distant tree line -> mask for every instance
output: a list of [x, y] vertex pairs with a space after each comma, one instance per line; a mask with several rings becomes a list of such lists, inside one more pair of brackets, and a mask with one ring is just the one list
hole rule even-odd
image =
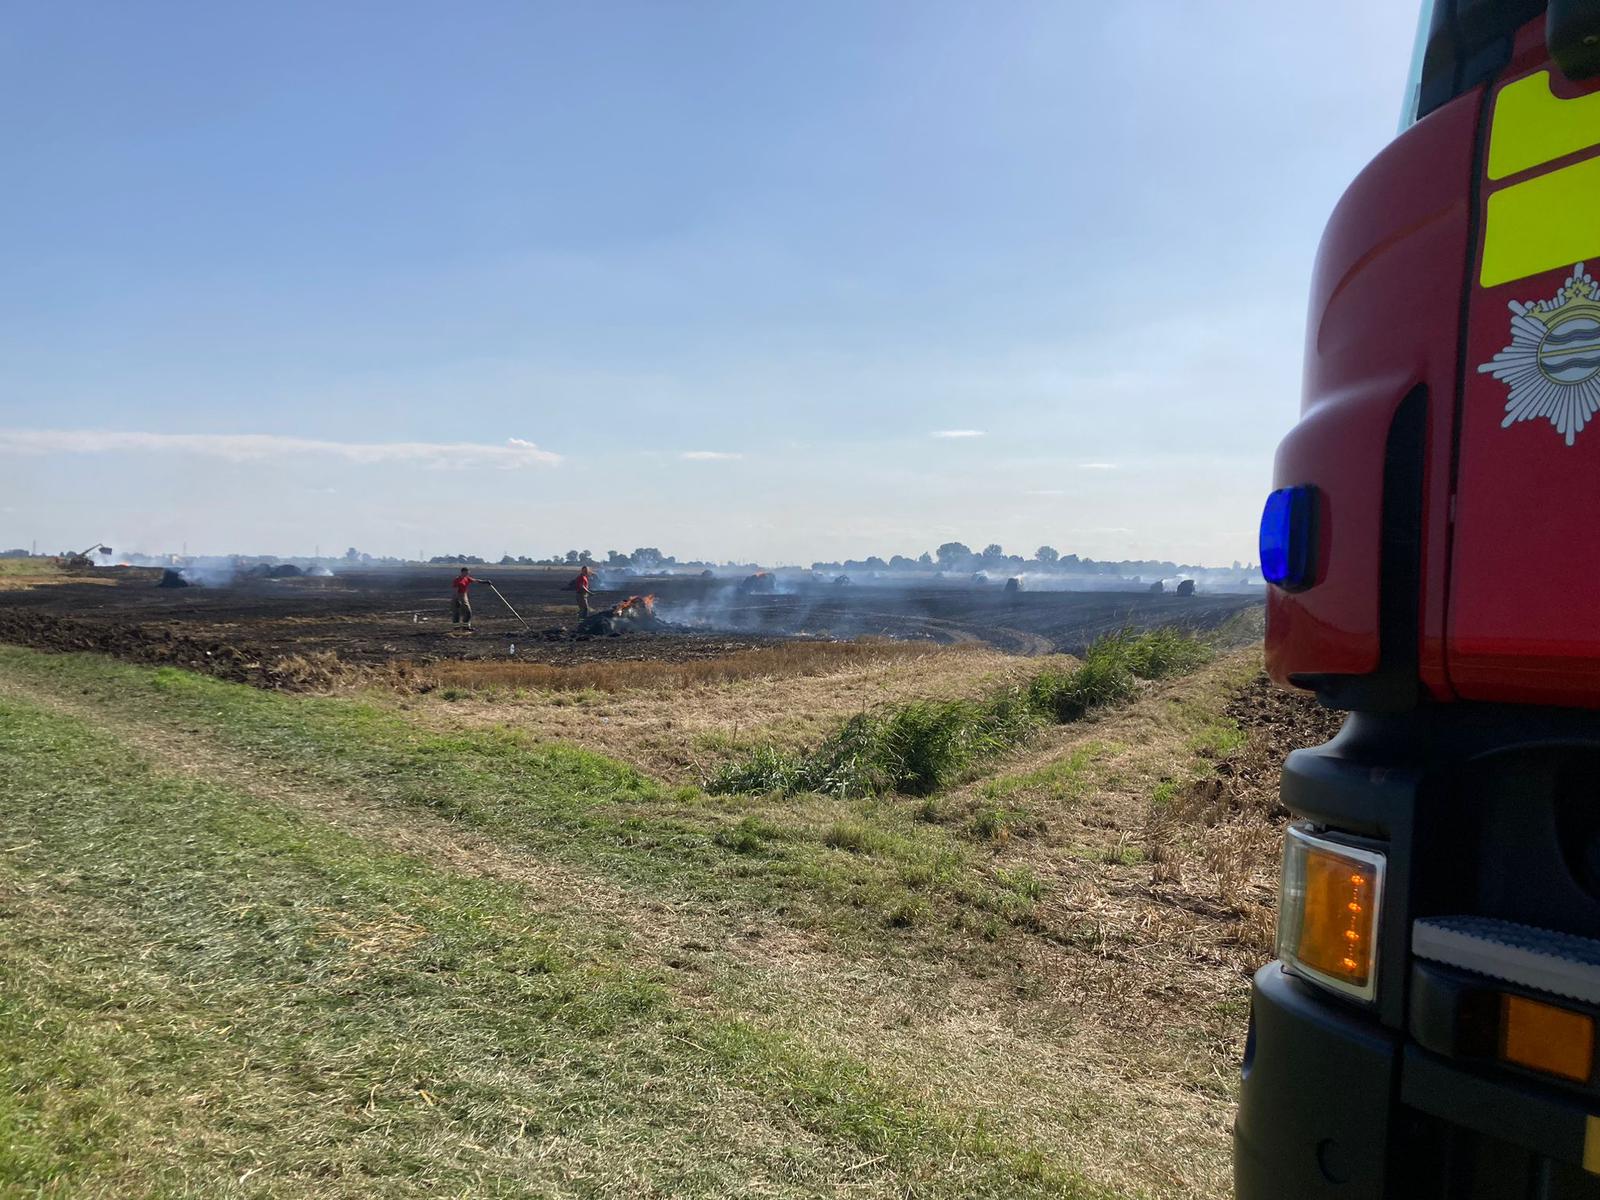
[[[875, 554], [862, 559], [811, 563], [811, 569], [820, 572], [915, 572], [920, 571], [1021, 573], [1030, 569], [1084, 575], [1163, 577], [1215, 569], [1163, 560], [1098, 560], [1073, 554], [1063, 554], [1050, 545], [1040, 545], [1031, 556], [1007, 553], [999, 543], [991, 543], [976, 551], [963, 543], [951, 541], [913, 558], [898, 553], [886, 559]], [[590, 566], [647, 571], [675, 568], [710, 568], [720, 564], [697, 560], [683, 561], [655, 547], [639, 547], [628, 553], [609, 549], [602, 560], [589, 550], [572, 550], [545, 558], [506, 554], [497, 561], [501, 566]], [[474, 555], [439, 555], [427, 560], [436, 565], [487, 565], [488, 560]], [[720, 565], [729, 568], [757, 569], [760, 564], [729, 561]], [[1253, 565], [1234, 561], [1232, 570], [1253, 571]]]
[[[999, 543], [990, 543], [978, 552], [959, 542], [948, 542], [939, 546], [932, 554], [925, 552], [915, 559], [896, 554], [887, 560], [877, 556], [839, 562], [816, 562], [811, 565], [815, 571], [908, 571], [936, 569], [949, 572], [996, 572], [1019, 573], [1030, 569], [1089, 575], [1144, 576], [1163, 576], [1206, 570], [1198, 565], [1176, 563], [1166, 560], [1098, 560], [1073, 554], [1062, 554], [1052, 546], [1040, 545], [1031, 557], [1007, 553]], [[1233, 570], [1245, 569], [1236, 561]]]

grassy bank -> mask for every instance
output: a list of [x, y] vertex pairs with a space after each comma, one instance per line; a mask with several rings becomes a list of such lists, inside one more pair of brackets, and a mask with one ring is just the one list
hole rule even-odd
[[[838, 938], [871, 937], [883, 928], [960, 931], [1018, 907], [1012, 888], [974, 868], [973, 846], [955, 832], [921, 822], [909, 810], [870, 799], [825, 799], [778, 814], [737, 797], [713, 797], [689, 787], [669, 788], [603, 756], [499, 728], [450, 734], [420, 730], [389, 707], [342, 698], [297, 696], [261, 691], [170, 668], [140, 668], [87, 656], [52, 656], [0, 646], [0, 668], [46, 687], [69, 687], [115, 718], [183, 740], [212, 776], [240, 760], [252, 763], [251, 778], [289, 778], [329, 795], [357, 793], [404, 818], [409, 813], [445, 820], [579, 869], [599, 871], [676, 900], [718, 904], [734, 896], [747, 908]], [[860, 853], [840, 831], [861, 825], [874, 830], [874, 853]]]
[[1093, 711], [1132, 700], [1141, 685], [1199, 667], [1210, 655], [1210, 649], [1197, 639], [1169, 628], [1138, 634], [1125, 632], [1099, 639], [1088, 648], [1078, 666], [1042, 672], [1024, 686], [1008, 688], [982, 700], [918, 701], [861, 713], [847, 721], [838, 732], [810, 751], [792, 752], [764, 744], [718, 771], [707, 784], [716, 793], [815, 792], [847, 798], [895, 792], [925, 797], [959, 781], [977, 765], [1019, 745], [1044, 721], [1064, 723], [1081, 719]]
[[289, 1195], [462, 1194], [748, 1195], [755, 1180], [770, 1194], [805, 1194], [850, 1170], [928, 1195], [1100, 1196], [1060, 1166], [876, 1085], [858, 1062], [820, 1056], [735, 1019], [707, 1015], [678, 1003], [657, 973], [638, 967], [616, 936], [541, 918], [507, 885], [442, 873], [298, 814], [219, 788], [170, 777], [82, 723], [23, 704], [1, 702], [0, 748], [20, 782], [7, 790], [0, 942], [7, 984], [0, 1013], [0, 1181], [8, 1190], [78, 1195], [193, 1194]]
[[180, 671], [0, 647], [0, 752], [17, 777], [0, 805], [0, 1195], [1153, 1196], [1213, 1199], [1224, 1191], [1230, 1089], [1245, 972], [1231, 925], [1157, 895], [1138, 840], [1163, 780], [1189, 777], [1202, 750], [1223, 745], [1225, 699], [1254, 666], [1231, 658], [1107, 708], [1083, 727], [1045, 722], [1003, 770], [930, 795], [727, 795], [664, 785], [607, 757], [506, 728], [440, 729], [423, 718], [458, 707], [427, 698], [278, 695]]

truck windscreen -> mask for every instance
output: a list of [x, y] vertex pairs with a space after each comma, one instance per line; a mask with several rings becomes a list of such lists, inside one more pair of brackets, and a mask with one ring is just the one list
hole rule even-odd
[[1407, 129], [1418, 119], [1421, 99], [1423, 74], [1430, 33], [1433, 25], [1434, 11], [1438, 0], [1423, 0], [1405, 89], [1400, 122], [1400, 131]]
[[1514, 33], [1545, 10], [1547, 0], [1424, 0], [1420, 17], [1418, 42], [1408, 83], [1401, 128], [1405, 128], [1453, 99], [1491, 80], [1509, 61]]

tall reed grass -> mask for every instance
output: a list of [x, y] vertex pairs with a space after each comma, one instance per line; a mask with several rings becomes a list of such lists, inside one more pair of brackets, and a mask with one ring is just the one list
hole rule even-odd
[[1209, 646], [1190, 635], [1170, 628], [1135, 634], [1127, 630], [1095, 641], [1076, 668], [1042, 672], [1024, 687], [1009, 689], [987, 698], [941, 701], [921, 700], [857, 714], [818, 747], [794, 753], [763, 744], [721, 770], [706, 783], [715, 793], [814, 792], [849, 798], [890, 793], [927, 796], [958, 781], [980, 763], [1022, 743], [1044, 722], [1064, 723], [1080, 719], [1097, 709], [1129, 701], [1144, 681], [1156, 680], [1199, 667], [1210, 655]]

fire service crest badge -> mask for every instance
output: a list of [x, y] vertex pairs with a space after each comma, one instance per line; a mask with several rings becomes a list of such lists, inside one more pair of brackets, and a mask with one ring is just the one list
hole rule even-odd
[[1525, 420], [1547, 419], [1572, 447], [1577, 436], [1600, 409], [1600, 289], [1580, 262], [1554, 298], [1530, 303], [1511, 301], [1511, 343], [1478, 369], [1480, 374], [1490, 374], [1509, 386], [1502, 429]]

